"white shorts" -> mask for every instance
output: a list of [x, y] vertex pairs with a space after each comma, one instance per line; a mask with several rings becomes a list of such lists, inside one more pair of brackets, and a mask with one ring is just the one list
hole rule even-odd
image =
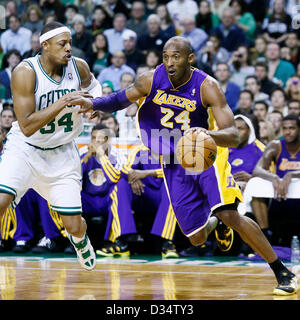
[[76, 144], [73, 142], [63, 145], [52, 150], [42, 150], [28, 144], [12, 133], [8, 135], [0, 165], [0, 192], [11, 193], [14, 197], [12, 205], [14, 208], [29, 188], [32, 188], [50, 203], [51, 208], [61, 214], [70, 215], [82, 213], [81, 198], [81, 162]]

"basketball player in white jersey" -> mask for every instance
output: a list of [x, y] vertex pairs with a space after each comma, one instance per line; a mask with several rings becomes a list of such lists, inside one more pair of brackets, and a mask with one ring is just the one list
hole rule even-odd
[[70, 106], [70, 100], [79, 95], [90, 98], [102, 94], [99, 82], [93, 77], [86, 62], [71, 56], [71, 34], [68, 28], [57, 22], [50, 22], [42, 29], [40, 40], [42, 50], [41, 54], [23, 61], [16, 67], [12, 74], [11, 85], [13, 97], [14, 108], [17, 118], [7, 136], [7, 141], [0, 166], [0, 214], [2, 215], [10, 204], [14, 207], [29, 188], [33, 188], [50, 203], [52, 209], [58, 212], [68, 233], [70, 241], [74, 245], [80, 264], [87, 270], [91, 270], [97, 265], [94, 250], [86, 233], [87, 225], [81, 214], [81, 165], [78, 150], [73, 140], [82, 132], [82, 117], [77, 112], [76, 106]]

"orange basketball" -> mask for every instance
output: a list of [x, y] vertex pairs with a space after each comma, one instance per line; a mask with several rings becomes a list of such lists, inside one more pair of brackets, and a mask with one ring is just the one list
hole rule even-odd
[[215, 142], [213, 138], [203, 132], [198, 133], [194, 132], [187, 135], [182, 136], [179, 140], [176, 147], [176, 157], [179, 163], [184, 168], [188, 170], [193, 172], [200, 173], [206, 170], [213, 165], [216, 158], [217, 152], [217, 147]]

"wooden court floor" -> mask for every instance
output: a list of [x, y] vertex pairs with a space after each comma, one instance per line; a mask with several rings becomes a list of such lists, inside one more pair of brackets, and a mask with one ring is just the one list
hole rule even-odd
[[[83, 270], [75, 258], [63, 257], [9, 256], [2, 255], [0, 257], [0, 300], [7, 300], [300, 300], [300, 291], [296, 295], [285, 297], [277, 297], [272, 295], [273, 288], [276, 284], [275, 278], [266, 263], [251, 263], [235, 259], [231, 261], [212, 258], [184, 259], [177, 259], [161, 260], [159, 256], [149, 259], [144, 257], [131, 259], [98, 258], [96, 268], [92, 271]], [[300, 265], [292, 269], [299, 277], [300, 273]]]

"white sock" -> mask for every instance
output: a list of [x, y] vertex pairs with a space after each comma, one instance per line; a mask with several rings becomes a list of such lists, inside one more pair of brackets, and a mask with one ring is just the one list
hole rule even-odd
[[74, 243], [78, 243], [83, 240], [84, 240], [85, 236], [85, 233], [82, 238], [74, 237], [76, 236], [71, 235], [72, 237], [72, 239]]

